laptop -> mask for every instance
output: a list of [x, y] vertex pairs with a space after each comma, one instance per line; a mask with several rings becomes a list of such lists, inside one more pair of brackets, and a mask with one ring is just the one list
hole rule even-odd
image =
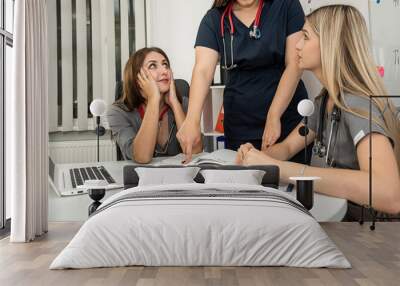
[[71, 168], [71, 164], [63, 164], [59, 165], [54, 163], [54, 162], [49, 155], [49, 182], [51, 186], [54, 190], [59, 196], [71, 196], [76, 195], [87, 194], [88, 190], [82, 188], [78, 188], [78, 186], [84, 185], [85, 180], [104, 180], [109, 184], [105, 187], [108, 189], [112, 189], [123, 188], [123, 185], [116, 182], [116, 181], [107, 169], [103, 165], [94, 166], [93, 163], [83, 164], [77, 164], [77, 166]]

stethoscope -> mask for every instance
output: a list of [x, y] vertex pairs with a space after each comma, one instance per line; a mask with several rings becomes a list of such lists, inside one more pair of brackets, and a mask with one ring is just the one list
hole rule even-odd
[[[316, 140], [313, 147], [313, 153], [321, 158], [325, 157], [325, 162], [328, 166], [335, 167], [335, 161], [332, 155], [331, 159], [331, 153], [333, 154], [334, 150], [332, 151], [330, 150], [335, 149], [337, 139], [338, 127], [338, 123], [340, 122], [341, 112], [339, 108], [335, 105], [332, 111], [331, 118], [331, 123], [328, 142], [328, 145], [326, 146], [323, 140], [323, 134], [325, 119], [325, 115], [328, 98], [328, 95], [323, 95], [321, 106], [320, 108], [319, 121]], [[335, 133], [335, 138], [333, 141], [333, 135]]]
[[[234, 58], [233, 45], [235, 28], [234, 27], [232, 18], [232, 14], [233, 0], [227, 6], [224, 11], [221, 17], [220, 22], [220, 27], [223, 44], [224, 60], [224, 64], [222, 68], [229, 71], [237, 67], [237, 64], [234, 64]], [[264, 2], [263, 0], [260, 0], [259, 3], [255, 19], [252, 30], [250, 30], [249, 34], [250, 38], [257, 40], [261, 38], [261, 32], [259, 26], [260, 18]], [[224, 27], [225, 17], [227, 14], [229, 21], [230, 41], [231, 63], [228, 67], [227, 61], [226, 50]]]
[[173, 123], [172, 127], [169, 132], [168, 138], [166, 143], [163, 148], [160, 145], [161, 149], [159, 152], [157, 149], [157, 147], [155, 148], [154, 153], [155, 156], [160, 155], [167, 155], [169, 146], [171, 141], [173, 131], [176, 127], [176, 123]]
[[[161, 151], [158, 151], [156, 146], [154, 153], [155, 156], [160, 155], [166, 155], [168, 151], [168, 149], [171, 139], [174, 128], [175, 130], [176, 125], [175, 121], [170, 129], [167, 141]], [[159, 117], [158, 127], [160, 128], [161, 126], [161, 122], [164, 116], [168, 111], [171, 108], [167, 105], [165, 105], [160, 114]], [[143, 105], [140, 105], [137, 109], [142, 120], [143, 120], [145, 113], [145, 111]]]

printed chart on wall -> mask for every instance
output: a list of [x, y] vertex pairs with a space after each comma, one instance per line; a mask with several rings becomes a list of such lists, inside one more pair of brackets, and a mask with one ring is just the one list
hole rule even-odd
[[[383, 75], [384, 81], [390, 95], [400, 95], [400, 0], [370, 0], [370, 19], [373, 44], [373, 49], [376, 62], [381, 68], [384, 73]], [[400, 99], [395, 98], [396, 105], [400, 105]]]

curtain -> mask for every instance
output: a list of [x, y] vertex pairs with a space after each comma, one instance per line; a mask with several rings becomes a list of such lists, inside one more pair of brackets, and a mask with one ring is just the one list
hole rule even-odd
[[47, 59], [48, 55], [47, 40], [47, 23], [46, 0], [17, 0], [15, 4], [15, 28], [13, 53], [14, 51], [13, 91], [12, 96], [6, 100], [6, 141], [7, 187], [11, 189], [11, 242], [28, 242], [48, 231], [48, 224], [48, 127], [47, 123], [48, 89]]

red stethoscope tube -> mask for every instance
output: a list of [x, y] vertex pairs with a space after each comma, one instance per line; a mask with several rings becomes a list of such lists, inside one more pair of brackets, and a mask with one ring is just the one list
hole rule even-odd
[[[161, 112], [159, 116], [159, 121], [161, 121], [168, 110], [169, 108], [169, 106], [164, 106], [164, 107]], [[143, 105], [140, 105], [137, 110], [138, 110], [140, 116], [142, 120], [143, 120], [145, 113], [145, 111]]]
[[[221, 36], [223, 41], [224, 59], [224, 65], [221, 67], [226, 70], [231, 70], [238, 66], [234, 64], [233, 55], [233, 44], [235, 28], [233, 24], [232, 15], [233, 0], [226, 7], [221, 17], [220, 22], [220, 28]], [[259, 28], [259, 24], [262, 10], [264, 2], [263, 0], [259, 0], [259, 3], [255, 19], [252, 30], [249, 32], [250, 38], [259, 39], [261, 35]], [[226, 48], [224, 33], [224, 24], [226, 15], [228, 16], [229, 24], [230, 40], [231, 52], [231, 63], [229, 66], [227, 65]]]

